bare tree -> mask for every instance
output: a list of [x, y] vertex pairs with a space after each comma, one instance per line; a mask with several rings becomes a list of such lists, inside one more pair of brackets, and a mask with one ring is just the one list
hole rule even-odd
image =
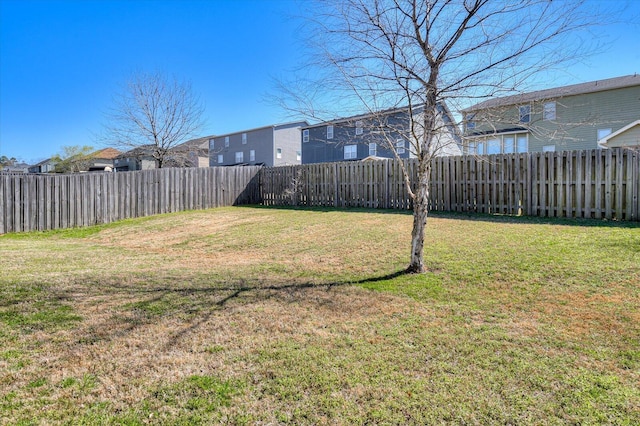
[[52, 160], [55, 164], [55, 173], [76, 173], [88, 170], [93, 158], [94, 148], [90, 146], [63, 146], [60, 153], [53, 156]]
[[[395, 141], [398, 134], [410, 143], [411, 152], [418, 160], [417, 182], [405, 172], [406, 187], [413, 201], [413, 222], [410, 264], [406, 270], [413, 273], [425, 271], [424, 253], [424, 234], [428, 214], [431, 161], [441, 147], [439, 139], [443, 125], [442, 108], [460, 109], [470, 103], [489, 97], [517, 93], [541, 71], [577, 58], [584, 46], [575, 39], [576, 30], [587, 27], [594, 12], [586, 10], [581, 1], [522, 0], [518, 1], [472, 0], [328, 0], [316, 2], [316, 7], [306, 14], [313, 16], [309, 40], [315, 49], [307, 70], [313, 70], [290, 84], [282, 84], [281, 104], [287, 108], [310, 117], [322, 118], [349, 110], [365, 110], [373, 120], [372, 125], [387, 143], [387, 147], [395, 152]], [[386, 111], [391, 108], [405, 108], [407, 120], [400, 126], [389, 126], [386, 122]]]
[[105, 142], [127, 150], [133, 150], [143, 156], [152, 156], [160, 168], [169, 164], [175, 165], [186, 159], [186, 153], [175, 147], [195, 136], [202, 126], [204, 108], [198, 96], [194, 94], [189, 83], [172, 78], [156, 73], [135, 73], [114, 99], [114, 105], [107, 113], [106, 133]]

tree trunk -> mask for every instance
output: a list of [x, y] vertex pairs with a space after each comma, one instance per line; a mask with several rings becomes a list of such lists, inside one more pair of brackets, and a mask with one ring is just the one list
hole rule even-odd
[[426, 271], [423, 254], [424, 244], [424, 234], [427, 221], [428, 210], [430, 175], [431, 162], [429, 157], [425, 158], [421, 158], [418, 169], [418, 184], [413, 202], [413, 223], [411, 249], [411, 259], [410, 264], [407, 269], [407, 273], [422, 273]]

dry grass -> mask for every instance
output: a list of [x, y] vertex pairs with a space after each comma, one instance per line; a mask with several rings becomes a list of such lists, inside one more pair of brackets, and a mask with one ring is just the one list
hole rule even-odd
[[486, 218], [475, 222], [460, 215], [430, 218], [428, 239], [431, 273], [420, 276], [398, 275], [408, 256], [409, 214], [231, 208], [154, 217], [90, 230], [0, 237], [0, 340], [0, 423], [181, 424], [208, 423], [383, 424], [416, 423], [526, 424], [595, 423], [632, 424], [640, 422], [640, 227], [596, 226]]

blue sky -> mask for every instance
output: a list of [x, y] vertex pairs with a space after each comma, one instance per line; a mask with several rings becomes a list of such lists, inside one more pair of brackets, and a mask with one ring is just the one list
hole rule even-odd
[[[48, 158], [65, 145], [96, 145], [94, 134], [100, 133], [104, 112], [111, 104], [112, 96], [133, 71], [162, 71], [190, 81], [206, 105], [207, 125], [201, 135], [221, 134], [292, 120], [284, 111], [264, 100], [267, 93], [274, 91], [273, 77], [287, 76], [300, 62], [302, 44], [298, 35], [304, 22], [293, 17], [300, 14], [300, 2], [293, 0], [21, 0], [0, 0], [0, 154], [30, 162]], [[609, 45], [596, 56], [588, 58], [555, 78], [552, 85], [595, 80], [640, 72], [640, 25], [628, 23], [629, 15], [640, 16], [640, 1], [631, 1], [623, 17], [604, 17], [617, 23], [596, 28], [594, 36]]]

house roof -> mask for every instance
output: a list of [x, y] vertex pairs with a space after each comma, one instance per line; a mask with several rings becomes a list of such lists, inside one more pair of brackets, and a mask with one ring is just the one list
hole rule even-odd
[[180, 150], [185, 149], [189, 150], [194, 149], [208, 149], [209, 145], [208, 140], [216, 137], [213, 135], [192, 139], [183, 143], [177, 145], [172, 149], [176, 150]]
[[599, 146], [604, 146], [606, 147], [608, 142], [619, 135], [624, 133], [629, 130], [637, 126], [640, 126], [640, 119], [639, 119], [618, 130], [617, 131], [612, 133], [598, 141]]
[[122, 154], [119, 150], [112, 148], [106, 148], [95, 152], [91, 155], [93, 158], [102, 159], [113, 159], [121, 155]]
[[475, 111], [490, 108], [513, 105], [526, 102], [565, 97], [598, 92], [636, 86], [640, 86], [640, 75], [635, 74], [624, 76], [559, 87], [491, 99], [484, 101], [462, 110], [464, 112]]

